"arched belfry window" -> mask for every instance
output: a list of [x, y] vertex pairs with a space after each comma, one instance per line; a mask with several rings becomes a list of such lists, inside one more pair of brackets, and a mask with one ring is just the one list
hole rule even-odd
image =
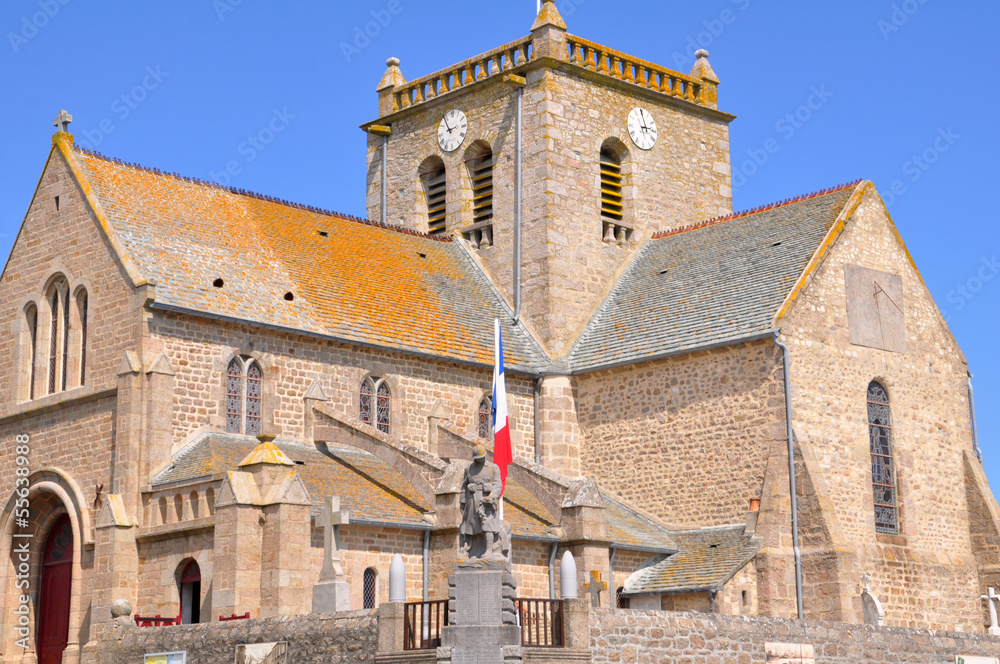
[[481, 439], [490, 437], [492, 430], [492, 405], [490, 396], [484, 396], [480, 402], [478, 410], [478, 435]]
[[390, 423], [390, 408], [391, 398], [389, 386], [384, 379], [369, 377], [363, 381], [360, 392], [359, 405], [359, 416], [362, 422], [375, 427], [384, 433], [389, 433]]
[[68, 284], [64, 278], [59, 278], [52, 285], [47, 294], [47, 300], [49, 307], [49, 352], [47, 393], [52, 394], [67, 387], [67, 366], [69, 347], [69, 316], [70, 312]]
[[898, 533], [898, 500], [892, 448], [892, 430], [888, 395], [884, 387], [873, 380], [867, 389], [867, 403], [876, 532], [894, 534]]
[[601, 214], [603, 218], [615, 221], [621, 221], [623, 217], [622, 172], [621, 158], [610, 146], [606, 145], [601, 148], [600, 158]]
[[493, 182], [494, 156], [490, 147], [482, 141], [477, 141], [468, 150], [466, 159], [472, 190], [473, 216], [473, 223], [489, 222], [493, 217]]
[[446, 229], [446, 171], [444, 162], [438, 156], [433, 156], [426, 159], [421, 165], [419, 171], [424, 193], [427, 209], [427, 215], [428, 233], [432, 234], [443, 233]]
[[181, 624], [196, 624], [200, 622], [201, 584], [201, 578], [199, 564], [194, 560], [189, 560], [182, 570], [179, 579], [181, 618]]
[[226, 375], [226, 431], [230, 433], [244, 433], [248, 435], [257, 435], [261, 433], [262, 413], [262, 391], [263, 375], [261, 367], [256, 360], [245, 356], [233, 358], [228, 365]]

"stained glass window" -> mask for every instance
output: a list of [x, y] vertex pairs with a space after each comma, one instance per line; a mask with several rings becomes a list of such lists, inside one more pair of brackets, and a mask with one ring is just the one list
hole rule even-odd
[[227, 369], [226, 384], [227, 388], [226, 397], [226, 431], [230, 433], [241, 433], [241, 429], [243, 414], [242, 406], [243, 388], [243, 377], [242, 364], [237, 358], [233, 358]]
[[364, 570], [363, 579], [363, 608], [368, 609], [375, 608], [376, 598], [376, 585], [377, 573], [374, 568], [368, 568]]
[[49, 361], [48, 394], [56, 392], [57, 368], [58, 331], [59, 309], [59, 295], [57, 287], [51, 294], [50, 309], [50, 346]]
[[78, 302], [81, 331], [80, 377], [80, 386], [84, 385], [86, 372], [87, 333], [88, 298], [86, 291], [81, 291], [78, 297]]
[[492, 406], [490, 397], [484, 396], [479, 405], [478, 416], [478, 436], [481, 438], [489, 438], [492, 428]]
[[390, 395], [388, 385], [383, 381], [379, 381], [377, 388], [377, 428], [384, 433], [389, 433], [390, 417]]
[[250, 361], [248, 365], [246, 379], [246, 435], [257, 435], [261, 433], [262, 372], [256, 361]]
[[362, 384], [360, 394], [360, 410], [359, 417], [363, 423], [371, 425], [373, 421], [372, 414], [372, 400], [373, 394], [372, 385], [370, 379], [365, 379]]
[[892, 452], [892, 434], [889, 403], [886, 391], [879, 383], [872, 381], [867, 390], [867, 407], [872, 465], [872, 475], [876, 532], [894, 534], [898, 533], [898, 502]]

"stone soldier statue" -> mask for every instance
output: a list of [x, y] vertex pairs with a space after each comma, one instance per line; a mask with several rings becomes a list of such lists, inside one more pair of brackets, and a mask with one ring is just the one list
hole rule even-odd
[[460, 498], [462, 521], [460, 528], [460, 546], [465, 557], [473, 559], [507, 560], [509, 553], [509, 530], [498, 514], [499, 502], [503, 487], [499, 467], [487, 461], [485, 448], [479, 443], [473, 450], [473, 462], [466, 470], [463, 477]]

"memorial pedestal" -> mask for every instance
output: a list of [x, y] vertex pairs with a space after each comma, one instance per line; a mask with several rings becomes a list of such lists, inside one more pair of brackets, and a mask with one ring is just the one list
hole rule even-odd
[[316, 583], [313, 588], [312, 607], [312, 613], [332, 613], [350, 610], [350, 591], [349, 584], [342, 578], [323, 580]]
[[459, 564], [449, 577], [449, 625], [442, 628], [438, 661], [456, 664], [503, 664], [521, 661], [520, 631], [516, 621], [516, 585], [512, 575], [507, 572], [503, 563], [478, 562]]

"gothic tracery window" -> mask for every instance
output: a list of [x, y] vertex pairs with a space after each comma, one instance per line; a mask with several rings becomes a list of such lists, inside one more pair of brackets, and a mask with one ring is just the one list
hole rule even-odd
[[359, 405], [359, 416], [362, 422], [375, 427], [383, 433], [389, 433], [390, 423], [391, 397], [388, 384], [383, 379], [369, 377], [363, 381], [360, 392]]
[[889, 402], [886, 390], [878, 382], [872, 381], [867, 389], [867, 407], [869, 431], [876, 532], [892, 534], [898, 533], [898, 497], [892, 450], [892, 433]]
[[492, 430], [492, 405], [490, 396], [484, 396], [480, 402], [478, 412], [478, 436], [481, 438], [489, 438]]
[[248, 435], [259, 435], [262, 430], [262, 394], [263, 374], [260, 365], [250, 357], [233, 357], [228, 366], [226, 374], [226, 431], [230, 433], [244, 433]]

